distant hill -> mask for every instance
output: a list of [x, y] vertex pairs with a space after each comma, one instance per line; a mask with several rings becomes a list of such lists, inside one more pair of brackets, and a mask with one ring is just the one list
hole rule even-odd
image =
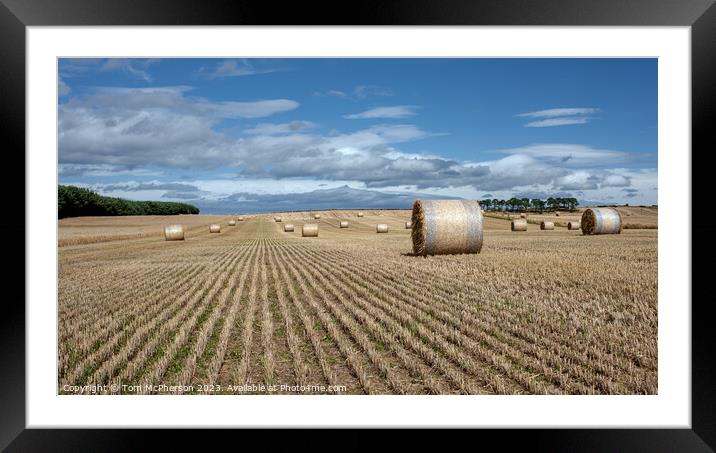
[[184, 203], [172, 202], [140, 201], [135, 201], [118, 198], [102, 196], [91, 190], [73, 186], [58, 185], [58, 218], [85, 216], [116, 216], [139, 215], [166, 215], [189, 214], [199, 214], [199, 209], [192, 205]]

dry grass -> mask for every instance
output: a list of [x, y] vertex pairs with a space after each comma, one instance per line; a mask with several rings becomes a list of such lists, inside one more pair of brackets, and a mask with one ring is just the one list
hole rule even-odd
[[[215, 219], [202, 218], [201, 226], [183, 242], [164, 242], [162, 235], [97, 243], [64, 246], [59, 249], [59, 388], [65, 384], [137, 383], [170, 384], [211, 383], [223, 386], [219, 393], [237, 393], [229, 384], [346, 385], [346, 393], [405, 394], [657, 394], [657, 230], [625, 230], [619, 235], [585, 236], [563, 228], [541, 235], [537, 225], [529, 224], [526, 233], [511, 234], [509, 221], [484, 218], [485, 242], [481, 254], [411, 257], [411, 231], [403, 228], [410, 211], [367, 211], [347, 229], [340, 229], [335, 219], [357, 216], [352, 211], [324, 212], [320, 237], [310, 240], [282, 233], [284, 225], [251, 217], [220, 235], [210, 234], [207, 227]], [[102, 231], [128, 219], [106, 219], [96, 227]], [[377, 222], [389, 224], [390, 233], [375, 235]], [[174, 217], [164, 217], [155, 226], [176, 222]], [[298, 229], [305, 222], [291, 219]], [[294, 213], [281, 213], [287, 220]]]

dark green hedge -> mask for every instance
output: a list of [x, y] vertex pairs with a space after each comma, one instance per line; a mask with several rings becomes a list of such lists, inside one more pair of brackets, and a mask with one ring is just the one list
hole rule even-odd
[[138, 215], [165, 215], [188, 214], [199, 214], [199, 209], [189, 204], [173, 202], [139, 201], [134, 201], [111, 197], [102, 196], [90, 190], [73, 186], [58, 185], [58, 218], [82, 216], [115, 216]]

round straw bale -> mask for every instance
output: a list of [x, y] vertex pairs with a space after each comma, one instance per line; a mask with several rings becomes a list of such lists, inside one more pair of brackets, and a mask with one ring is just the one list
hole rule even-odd
[[239, 221], [244, 221], [244, 217], [242, 216], [240, 216], [236, 219]]
[[308, 224], [304, 224], [302, 228], [302, 236], [305, 237], [317, 237], [319, 232], [319, 229], [318, 224], [312, 223]]
[[414, 255], [430, 255], [471, 253], [480, 253], [483, 242], [483, 219], [479, 203], [474, 200], [416, 200], [413, 205], [412, 214], [412, 238]]
[[364, 213], [360, 212], [358, 212], [357, 215], [357, 217], [363, 217], [364, 215]]
[[234, 220], [230, 220], [228, 223], [229, 226], [234, 226], [236, 225], [236, 221]]
[[521, 213], [520, 216], [520, 218], [524, 219], [525, 218], [528, 216], [524, 213]]
[[411, 229], [412, 227], [412, 222], [410, 221], [406, 222], [405, 223], [405, 229]]
[[540, 229], [543, 230], [554, 230], [554, 222], [548, 221], [542, 221], [540, 225]]
[[219, 224], [213, 224], [211, 225], [210, 226], [210, 230], [209, 228], [210, 233], [220, 233], [221, 229], [221, 228]]
[[166, 241], [183, 240], [185, 239], [184, 234], [184, 229], [182, 225], [169, 225], [164, 228], [165, 239]]
[[617, 210], [612, 208], [589, 208], [584, 211], [581, 220], [581, 227], [582, 233], [586, 235], [601, 234], [620, 234], [622, 229], [622, 220], [621, 216]]
[[527, 223], [526, 219], [515, 219], [511, 221], [511, 231], [527, 231], [527, 227], [528, 223]]
[[342, 228], [348, 228], [348, 221], [340, 221], [339, 227]]
[[381, 223], [376, 225], [376, 232], [379, 233], [388, 233], [389, 229], [388, 225], [386, 224]]
[[321, 215], [319, 214], [314, 214], [314, 219], [320, 219], [321, 217]]
[[276, 217], [274, 218], [275, 222], [282, 222], [282, 218], [280, 217]]
[[285, 223], [284, 226], [284, 232], [293, 232], [294, 230], [294, 225], [291, 223]]
[[580, 221], [571, 221], [567, 223], [568, 229], [569, 230], [578, 230], [581, 228]]

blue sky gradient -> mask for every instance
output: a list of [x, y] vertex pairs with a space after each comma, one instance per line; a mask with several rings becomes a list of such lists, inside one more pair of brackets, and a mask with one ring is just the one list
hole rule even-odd
[[584, 203], [657, 204], [657, 59], [247, 59], [60, 59], [59, 64], [59, 183], [90, 187], [103, 194], [125, 198], [188, 201], [208, 213], [280, 210], [291, 204], [296, 209], [328, 208], [409, 207], [413, 197], [522, 197], [574, 196]]

